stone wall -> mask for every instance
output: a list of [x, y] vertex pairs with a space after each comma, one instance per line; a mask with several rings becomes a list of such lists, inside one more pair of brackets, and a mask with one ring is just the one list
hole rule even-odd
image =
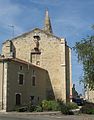
[[[28, 63], [26, 66], [26, 64], [22, 64], [18, 62], [10, 61], [12, 62], [8, 62], [8, 84], [7, 89], [8, 87], [7, 91], [8, 89], [7, 96], [7, 111], [13, 110], [15, 109], [16, 101], [16, 94], [21, 94], [21, 105], [28, 105], [30, 102], [30, 97], [33, 96], [34, 96], [34, 103], [36, 104], [43, 100], [47, 98], [46, 93], [47, 89], [46, 84], [48, 80], [50, 82], [48, 75], [47, 71], [46, 71], [43, 69], [39, 68], [35, 66], [29, 65], [28, 67]], [[20, 73], [24, 75], [24, 81], [23, 85], [20, 85], [18, 81], [18, 74]], [[32, 79], [34, 73], [35, 79], [35, 86], [32, 86]], [[23, 68], [22, 70], [18, 69], [20, 68], [21, 65]], [[48, 84], [52, 85], [50, 83]]]
[[6, 110], [7, 106], [6, 104], [7, 102], [7, 98], [6, 100], [7, 96], [7, 63], [3, 61], [0, 61], [0, 109], [2, 109]]
[[85, 99], [90, 102], [93, 102], [94, 104], [94, 90], [91, 90], [91, 91], [87, 89], [87, 91], [85, 91]]

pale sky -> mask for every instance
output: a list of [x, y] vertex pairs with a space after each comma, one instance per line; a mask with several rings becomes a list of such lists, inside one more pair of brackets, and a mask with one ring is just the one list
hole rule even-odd
[[[94, 23], [94, 0], [0, 0], [0, 49], [1, 51], [1, 46], [4, 41], [12, 38], [12, 34], [13, 30], [10, 26], [14, 26], [14, 36], [17, 36], [25, 32], [31, 31], [32, 30], [37, 27], [38, 28], [43, 28], [44, 23], [45, 9], [48, 8], [54, 34], [57, 36], [62, 38], [62, 37], [66, 38], [67, 41], [69, 46], [72, 47], [75, 45], [75, 42], [80, 41], [83, 37], [84, 39], [87, 35], [91, 35], [94, 34], [94, 32], [91, 28], [91, 27]], [[73, 83], [77, 84], [76, 85], [76, 88], [79, 93], [81, 93], [83, 88], [82, 89], [82, 85], [79, 85], [79, 81], [82, 74], [82, 67], [77, 61], [77, 57], [73, 51], [72, 53], [72, 77]]]

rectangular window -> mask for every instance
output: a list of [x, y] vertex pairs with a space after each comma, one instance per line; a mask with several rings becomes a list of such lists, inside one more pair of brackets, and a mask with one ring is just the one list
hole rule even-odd
[[16, 94], [16, 105], [21, 105], [21, 94]]
[[23, 74], [19, 74], [18, 78], [19, 76], [18, 80], [19, 78], [19, 84], [22, 85], [23, 85], [24, 75]]
[[35, 74], [35, 70], [33, 68], [32, 73], [34, 76]]
[[35, 63], [36, 59], [36, 54], [31, 54], [31, 62], [34, 63]]
[[36, 82], [35, 84], [35, 76], [33, 76], [32, 79], [32, 86], [35, 86]]
[[31, 61], [33, 64], [40, 65], [40, 55], [42, 54], [38, 53], [34, 54], [35, 53], [31, 53]]
[[40, 54], [37, 54], [36, 57], [37, 60], [40, 60]]
[[23, 68], [23, 66], [19, 66], [19, 69], [22, 70]]

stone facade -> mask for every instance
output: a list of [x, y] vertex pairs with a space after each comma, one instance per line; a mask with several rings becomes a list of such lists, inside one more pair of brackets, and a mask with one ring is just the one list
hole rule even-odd
[[[48, 11], [46, 11], [45, 23], [45, 27], [44, 30], [38, 29], [40, 28], [35, 28], [35, 29], [29, 32], [23, 34], [11, 40], [8, 40], [3, 43], [2, 52], [2, 53], [4, 56], [4, 58], [10, 58], [19, 59], [23, 61], [25, 61], [29, 64], [31, 64], [37, 66], [36, 69], [39, 68], [39, 82], [42, 84], [41, 88], [44, 86], [43, 90], [44, 88], [46, 91], [44, 95], [43, 93], [43, 99], [46, 99], [48, 95], [49, 98], [51, 95], [56, 99], [60, 99], [66, 102], [66, 101], [70, 101], [70, 97], [72, 94], [72, 90], [71, 65], [71, 50], [67, 44], [66, 40], [64, 38], [60, 38], [53, 35], [52, 30], [50, 19], [48, 15]], [[16, 74], [14, 73], [18, 72], [18, 68], [13, 74], [15, 75], [11, 76], [11, 75], [13, 71], [14, 68], [20, 66], [15, 63], [10, 62], [10, 66], [12, 67], [7, 69], [11, 72], [9, 72], [8, 71], [8, 76], [10, 74], [11, 77], [10, 82], [15, 82], [13, 81], [16, 76]], [[42, 93], [37, 93], [37, 87], [35, 91], [34, 90], [34, 95], [35, 93], [38, 95]], [[45, 70], [47, 74], [48, 75], [43, 74], [43, 72], [44, 72]], [[45, 79], [41, 77], [40, 76], [42, 75], [46, 78]], [[17, 88], [17, 86], [15, 86], [15, 91]], [[24, 87], [22, 88], [22, 87], [19, 89], [25, 89]], [[29, 72], [32, 71], [32, 68], [31, 68]], [[27, 75], [27, 70], [25, 70], [25, 71]], [[40, 89], [40, 85], [38, 90], [39, 91]], [[44, 71], [42, 71], [40, 70], [43, 69]], [[45, 86], [45, 82], [46, 80], [46, 84]], [[12, 90], [11, 86], [10, 84], [10, 87]], [[32, 91], [31, 88], [30, 91]]]
[[94, 90], [89, 90], [87, 87], [87, 90], [85, 92], [85, 97], [84, 95], [85, 99], [86, 100], [90, 102], [94, 103]]
[[[21, 94], [21, 105], [28, 105], [31, 100], [31, 97], [34, 96], [33, 102], [35, 103], [35, 104], [40, 102], [41, 100], [46, 99], [47, 99], [47, 85], [48, 83], [51, 90], [51, 84], [49, 78], [48, 73], [47, 71], [43, 69], [28, 63], [20, 60], [19, 59], [15, 59], [7, 58], [9, 59], [4, 59], [0, 60], [0, 69], [4, 69], [2, 70], [4, 71], [0, 70], [1, 74], [4, 78], [5, 79], [0, 79], [0, 93], [0, 109], [2, 109], [2, 107], [8, 111], [13, 110], [15, 109], [16, 101], [16, 94]], [[20, 74], [23, 75], [23, 82], [21, 83], [19, 83], [19, 76]], [[32, 78], [35, 77], [35, 83], [33, 83]], [[3, 89], [1, 89], [2, 87], [2, 81], [3, 83]], [[3, 97], [2, 95], [3, 92]], [[3, 60], [3, 64], [2, 62]], [[2, 105], [3, 103], [3, 107]]]

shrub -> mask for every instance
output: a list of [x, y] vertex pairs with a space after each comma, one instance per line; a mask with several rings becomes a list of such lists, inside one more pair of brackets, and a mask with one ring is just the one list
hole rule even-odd
[[44, 100], [42, 102], [42, 106], [43, 110], [50, 111], [58, 111], [59, 110], [59, 106], [58, 102], [54, 101], [50, 101]]
[[89, 114], [94, 114], [94, 103], [85, 103], [80, 110], [82, 113]]
[[66, 104], [63, 103], [60, 107], [61, 107], [61, 110], [62, 114], [69, 114], [69, 109]]
[[52, 111], [56, 111], [60, 110], [60, 108], [58, 102], [54, 101], [49, 101], [50, 107], [50, 108]]
[[42, 112], [43, 110], [41, 106], [36, 106], [35, 111], [38, 112]]
[[77, 109], [78, 108], [77, 104], [73, 103], [69, 103], [65, 104], [63, 101], [59, 100], [58, 101], [60, 108], [62, 114], [67, 114], [65, 115], [69, 114], [67, 115], [73, 115], [74, 113], [70, 110], [73, 109]]
[[31, 104], [28, 106], [28, 111], [31, 112], [35, 111], [35, 106]]
[[48, 101], [47, 100], [43, 100], [41, 105], [42, 105], [43, 110], [48, 110], [49, 109], [48, 105]]
[[65, 103], [61, 100], [58, 100], [59, 105], [61, 113], [64, 114], [69, 114], [69, 109]]
[[73, 109], [77, 109], [78, 107], [78, 105], [76, 103], [72, 102], [68, 103], [67, 104], [67, 108], [68, 106], [69, 110]]

